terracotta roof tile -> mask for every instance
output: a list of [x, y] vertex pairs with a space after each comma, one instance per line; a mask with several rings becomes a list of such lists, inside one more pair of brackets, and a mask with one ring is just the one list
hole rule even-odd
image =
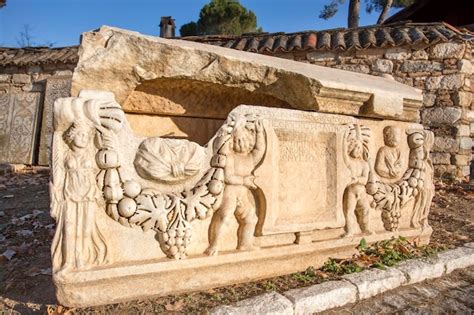
[[78, 46], [71, 46], [69, 47], [56, 48], [40, 47], [14, 48], [4, 48], [0, 47], [0, 66], [25, 66], [47, 64], [55, 63], [74, 64], [78, 63]]
[[261, 33], [245, 34], [241, 36], [232, 36], [216, 35], [183, 37], [182, 39], [246, 51], [262, 53], [288, 52], [302, 50], [319, 50], [338, 51], [366, 49], [371, 48], [387, 48], [399, 46], [425, 44], [433, 44], [455, 40], [464, 40], [473, 41], [474, 35], [463, 32], [445, 23], [404, 23], [371, 26], [352, 29], [340, 29], [317, 31], [309, 31], [294, 33]]
[[[280, 52], [325, 50], [330, 51], [338, 51], [357, 50], [371, 48], [387, 48], [399, 46], [425, 44], [429, 45], [454, 40], [464, 40], [474, 43], [474, 33], [466, 31], [461, 31], [446, 23], [398, 23], [392, 24], [380, 25], [350, 29], [343, 28], [319, 31], [309, 31], [294, 33], [263, 33], [245, 34], [241, 36], [225, 36], [219, 35], [185, 37], [181, 39], [250, 52], [270, 54]], [[79, 45], [60, 48], [34, 47], [24, 48], [0, 48], [0, 66], [12, 65], [17, 66], [24, 66], [56, 63], [73, 64], [78, 63], [78, 53]]]

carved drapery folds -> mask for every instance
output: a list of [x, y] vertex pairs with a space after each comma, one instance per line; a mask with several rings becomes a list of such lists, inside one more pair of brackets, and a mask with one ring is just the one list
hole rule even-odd
[[[86, 98], [74, 98], [62, 99], [56, 107], [56, 118], [58, 127], [72, 121], [71, 127], [62, 134], [72, 153], [65, 160], [66, 174], [64, 194], [60, 196], [62, 172], [56, 171], [52, 180], [53, 204], [53, 216], [60, 219], [61, 213], [67, 213], [71, 205], [61, 209], [59, 205], [65, 202], [85, 203], [84, 207], [99, 208], [103, 198], [105, 202], [105, 212], [112, 219], [127, 227], [141, 227], [144, 231], [153, 230], [158, 233], [158, 239], [161, 249], [168, 257], [178, 259], [185, 258], [192, 233], [191, 222], [196, 219], [202, 220], [210, 217], [216, 209], [220, 214], [214, 217], [220, 218], [222, 213], [231, 214], [238, 208], [240, 213], [246, 214], [243, 223], [247, 227], [239, 228], [239, 249], [250, 249], [256, 222], [256, 210], [252, 202], [245, 203], [251, 190], [255, 188], [252, 172], [263, 156], [265, 148], [263, 125], [255, 115], [231, 115], [218, 132], [212, 144], [213, 155], [206, 171], [200, 180], [192, 188], [174, 193], [164, 193], [149, 187], [142, 187], [140, 183], [124, 173], [117, 132], [123, 127], [124, 114], [119, 104], [114, 101], [112, 95], [107, 95], [102, 99], [90, 100]], [[138, 149], [134, 165], [139, 176], [152, 181], [179, 182], [199, 173], [205, 154], [204, 148], [185, 140], [150, 138], [144, 140]], [[102, 263], [105, 259], [106, 247], [97, 229], [97, 240], [93, 237], [93, 246], [102, 248], [94, 255], [93, 262]], [[83, 175], [71, 183], [68, 166], [74, 162], [74, 168], [80, 168]], [[74, 141], [86, 142], [90, 149], [79, 157], [79, 149], [73, 149]], [[58, 245], [53, 250], [53, 256], [61, 255], [61, 237], [66, 234], [59, 227], [57, 233]], [[59, 137], [61, 128], [56, 128], [55, 153], [62, 153]], [[219, 237], [218, 232], [210, 232], [211, 247], [216, 248]], [[57, 156], [56, 166], [62, 166], [62, 157]], [[210, 226], [212, 231], [222, 227], [217, 223]], [[94, 225], [93, 219], [87, 219], [84, 224]], [[82, 235], [74, 235], [70, 237], [82, 239]], [[93, 213], [93, 209], [81, 210]], [[73, 117], [83, 117], [80, 121]], [[91, 159], [95, 152], [95, 161]], [[72, 186], [68, 195], [68, 186]], [[216, 255], [216, 251], [207, 254]], [[69, 136], [74, 131], [74, 137]], [[90, 141], [95, 136], [95, 142]]]
[[411, 228], [428, 227], [427, 219], [432, 198], [434, 193], [433, 179], [433, 169], [429, 154], [433, 141], [433, 133], [425, 130], [406, 130], [409, 151], [409, 158], [408, 167], [401, 178], [395, 182], [385, 182], [386, 178], [391, 179], [397, 178], [402, 173], [403, 159], [399, 146], [401, 135], [400, 127], [388, 126], [384, 128], [383, 134], [385, 146], [378, 150], [374, 169], [370, 160], [369, 143], [372, 133], [368, 127], [360, 125], [349, 125], [343, 139], [343, 148], [344, 160], [351, 175], [351, 179], [344, 192], [343, 201], [343, 208], [346, 221], [345, 226], [345, 236], [350, 236], [360, 229], [364, 234], [371, 234], [369, 218], [373, 208], [381, 211], [381, 217], [384, 227], [388, 231], [395, 231], [399, 229], [402, 208], [410, 201], [414, 202], [411, 218]]
[[[105, 214], [106, 224], [115, 224], [111, 219], [126, 227], [155, 232], [160, 249], [168, 258], [181, 259], [186, 258], [191, 249], [214, 257], [220, 250], [228, 250], [228, 233], [236, 237], [236, 249], [243, 252], [264, 246], [254, 240], [256, 234], [270, 239], [275, 232], [269, 234], [258, 232], [257, 223], [265, 223], [265, 217], [271, 218], [272, 207], [263, 209], [269, 188], [289, 187], [278, 183], [288, 179], [278, 177], [285, 172], [268, 173], [269, 165], [288, 167], [288, 156], [296, 163], [320, 163], [333, 170], [327, 178], [320, 174], [308, 173], [306, 180], [322, 183], [345, 182], [341, 190], [317, 199], [327, 203], [333, 195], [338, 201], [332, 228], [345, 228], [344, 237], [378, 234], [381, 230], [396, 231], [400, 229], [402, 219], [410, 220], [411, 229], [428, 228], [427, 216], [434, 191], [432, 177], [434, 172], [428, 155], [433, 142], [433, 134], [427, 131], [383, 124], [382, 128], [367, 120], [359, 124], [355, 118], [344, 118], [342, 123], [333, 117], [334, 122], [305, 122], [291, 138], [293, 125], [282, 119], [273, 124], [263, 120], [256, 109], [233, 111], [206, 147], [184, 140], [157, 138], [140, 138], [132, 136], [123, 111], [111, 93], [86, 91], [77, 98], [59, 99], [55, 105], [55, 125], [53, 159], [53, 173], [51, 181], [52, 213], [58, 224], [52, 250], [54, 271], [81, 270], [115, 262], [110, 250], [110, 237], [106, 238], [96, 217]], [[311, 243], [313, 230], [299, 223], [288, 225], [287, 233], [294, 235], [305, 235], [307, 243]], [[196, 231], [202, 232], [203, 224], [208, 231], [208, 244], [202, 244], [202, 235], [195, 235]], [[291, 208], [282, 208], [285, 220], [293, 215]], [[311, 155], [322, 159], [303, 159], [307, 150], [314, 150]], [[233, 219], [238, 223], [236, 229], [229, 232]], [[257, 178], [258, 188], [255, 182], [255, 172], [266, 175]], [[280, 202], [280, 195], [275, 195], [272, 202]], [[293, 191], [274, 190], [285, 195]], [[274, 225], [282, 225], [287, 221], [275, 221]], [[200, 241], [199, 249], [190, 245]], [[285, 197], [284, 202], [295, 200]], [[340, 187], [331, 184], [335, 191]]]
[[52, 205], [51, 216], [56, 219], [57, 227], [52, 246], [53, 266], [54, 271], [64, 271], [72, 269], [86, 269], [97, 265], [101, 265], [111, 262], [108, 252], [107, 242], [97, 224], [96, 216], [102, 205], [102, 195], [96, 181], [98, 169], [96, 164], [92, 158], [97, 149], [94, 144], [94, 137], [98, 129], [119, 127], [124, 119], [120, 106], [114, 102], [110, 98], [101, 100], [69, 98], [60, 99], [55, 108], [55, 130], [60, 130], [54, 133], [53, 142], [53, 171], [50, 186]]

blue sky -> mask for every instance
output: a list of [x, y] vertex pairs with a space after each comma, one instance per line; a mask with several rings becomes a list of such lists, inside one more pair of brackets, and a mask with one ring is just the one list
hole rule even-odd
[[[0, 46], [13, 47], [17, 46], [20, 34], [24, 29], [24, 25], [28, 25], [34, 42], [40, 45], [51, 43], [56, 47], [79, 44], [80, 33], [106, 25], [120, 27], [152, 35], [159, 35], [158, 25], [161, 16], [171, 15], [176, 19], [177, 29], [183, 24], [193, 20], [197, 20], [200, 9], [209, 0], [7, 0], [7, 6], [0, 10]], [[259, 25], [267, 32], [293, 32], [307, 30], [320, 30], [346, 26], [347, 14], [347, 4], [342, 6], [338, 14], [330, 20], [326, 21], [318, 18], [321, 8], [331, 0], [240, 0], [242, 4], [257, 15]], [[366, 25], [375, 24], [377, 17], [377, 12], [369, 15], [362, 9], [360, 25]]]

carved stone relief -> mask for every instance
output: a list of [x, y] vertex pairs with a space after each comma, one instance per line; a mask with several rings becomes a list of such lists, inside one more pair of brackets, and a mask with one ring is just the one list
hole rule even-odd
[[33, 164], [33, 153], [35, 145], [36, 136], [35, 131], [38, 117], [40, 93], [21, 93], [19, 94], [0, 94], [0, 162], [27, 164]]
[[391, 179], [398, 178], [402, 175], [404, 165], [399, 146], [401, 139], [401, 131], [399, 127], [393, 126], [388, 126], [383, 129], [384, 142], [385, 146], [379, 149], [377, 155], [375, 165], [375, 169], [377, 173], [380, 177]]
[[[206, 254], [217, 255], [222, 233], [230, 216], [235, 213], [239, 222], [238, 237], [238, 250], [253, 250], [253, 236], [257, 219], [251, 190], [256, 188], [252, 173], [265, 153], [265, 142], [262, 122], [254, 116], [230, 116], [217, 134], [212, 147], [214, 154], [210, 162], [210, 168], [193, 188], [177, 193], [164, 193], [148, 187], [142, 187], [138, 181], [129, 178], [123, 171], [118, 143], [117, 132], [124, 124], [124, 113], [112, 96], [106, 98], [93, 100], [77, 98], [63, 99], [54, 110], [59, 124], [74, 112], [84, 110], [78, 116], [84, 116], [87, 123], [77, 118], [61, 136], [72, 151], [65, 156], [65, 188], [61, 187], [61, 161], [54, 161], [58, 167], [52, 187], [54, 197], [53, 216], [61, 222], [61, 205], [65, 202], [82, 202], [84, 198], [90, 203], [85, 206], [95, 207], [100, 206], [100, 200], [90, 195], [102, 190], [107, 216], [127, 227], [141, 227], [144, 231], [153, 230], [157, 232], [160, 247], [168, 257], [178, 259], [186, 257], [192, 234], [191, 222], [196, 219], [206, 219], [215, 211], [209, 230], [210, 244]], [[166, 181], [178, 181], [196, 174], [202, 163], [204, 152], [200, 146], [185, 140], [151, 138], [143, 141], [138, 150], [134, 164], [139, 175], [147, 179]], [[68, 235], [69, 231], [58, 228], [53, 249], [55, 266], [62, 270], [73, 264], [77, 269], [95, 264], [98, 258], [84, 261], [77, 257], [75, 263], [69, 261], [68, 250], [60, 249], [63, 235]], [[97, 181], [93, 186], [88, 180], [96, 178], [92, 171], [91, 153], [86, 151], [86, 144], [92, 143], [85, 130], [91, 131], [95, 138]], [[105, 245], [100, 246], [100, 234], [97, 229], [98, 238], [76, 234], [70, 238], [91, 240], [93, 246], [107, 249]], [[69, 184], [70, 172], [80, 175]], [[93, 219], [88, 218], [88, 224], [93, 224]], [[102, 253], [96, 253], [93, 257], [99, 257]], [[79, 220], [77, 224], [83, 224], [84, 220]], [[71, 193], [66, 189], [71, 185]], [[56, 142], [60, 141], [56, 133]], [[77, 190], [77, 195], [71, 194]]]
[[53, 106], [56, 99], [70, 96], [71, 82], [71, 76], [62, 76], [60, 77], [51, 77], [46, 80], [45, 92], [44, 97], [41, 130], [38, 163], [40, 165], [49, 165], [51, 158], [51, 149], [53, 133]]
[[164, 139], [157, 137], [145, 139], [139, 147], [134, 163], [136, 169], [139, 175], [146, 179], [154, 180], [166, 183], [172, 183], [179, 182], [185, 179], [197, 175], [202, 166], [205, 155], [204, 149], [197, 144], [186, 140], [168, 139]]
[[256, 225], [258, 221], [254, 197], [251, 191], [256, 189], [253, 172], [265, 154], [265, 135], [262, 122], [257, 117], [247, 116], [233, 118], [231, 115], [231, 120], [228, 124], [232, 131], [224, 135], [218, 136], [217, 140], [219, 149], [215, 154], [211, 164], [223, 171], [224, 182], [216, 183], [215, 191], [223, 190], [222, 201], [213, 216], [209, 230], [210, 245], [206, 251], [207, 255], [216, 255], [220, 247], [219, 244], [222, 240], [228, 221], [235, 215], [239, 223], [237, 250], [255, 250], [253, 239]]
[[107, 258], [107, 246], [106, 241], [96, 224], [96, 214], [100, 206], [101, 194], [95, 179], [97, 171], [94, 161], [89, 158], [95, 151], [93, 144], [94, 128], [88, 120], [75, 120], [63, 134], [62, 139], [55, 139], [59, 141], [64, 141], [68, 148], [64, 156], [64, 163], [56, 163], [55, 175], [65, 179], [61, 181], [57, 180], [52, 191], [54, 200], [51, 214], [58, 224], [52, 244], [53, 252], [53, 263], [54, 271], [65, 271], [79, 269], [85, 269], [98, 265], [103, 265], [109, 262]]
[[343, 139], [343, 155], [345, 164], [350, 171], [351, 177], [349, 183], [344, 191], [343, 202], [343, 209], [346, 221], [345, 230], [345, 236], [353, 236], [359, 229], [366, 234], [371, 234], [373, 233], [370, 227], [370, 213], [372, 210], [371, 201], [365, 187], [368, 181], [370, 171], [369, 150], [369, 141], [371, 136], [371, 132], [370, 128], [360, 125], [349, 125]]
[[[77, 299], [76, 292], [91, 288], [99, 282], [102, 272], [116, 284], [124, 277], [138, 283], [149, 275], [158, 282], [164, 277], [177, 276], [181, 281], [165, 280], [157, 286], [163, 288], [196, 288], [202, 283], [220, 284], [218, 278], [225, 277], [232, 266], [247, 266], [252, 278], [260, 276], [262, 261], [279, 260], [283, 267], [288, 259], [301, 267], [307, 263], [306, 257], [319, 257], [318, 251], [336, 251], [356, 245], [363, 236], [370, 242], [383, 239], [397, 230], [406, 235], [425, 237], [431, 233], [427, 217], [433, 193], [432, 168], [429, 153], [434, 135], [415, 124], [373, 121], [344, 116], [250, 106], [238, 106], [205, 147], [182, 139], [146, 138], [133, 135], [121, 107], [109, 92], [83, 91], [78, 98], [63, 98], [56, 101], [54, 110], [53, 165], [51, 184], [52, 215], [58, 223], [52, 249], [54, 282], [69, 300]], [[212, 273], [214, 266], [219, 271], [215, 279], [195, 272], [197, 267]], [[137, 260], [125, 259], [116, 252], [129, 249]], [[230, 279], [242, 279], [238, 271], [232, 271]], [[142, 250], [155, 253], [143, 256]], [[133, 294], [122, 286], [128, 297]], [[183, 259], [187, 262], [174, 262]]]
[[428, 228], [427, 217], [434, 190], [433, 179], [433, 169], [431, 161], [429, 157], [429, 152], [432, 146], [434, 137], [432, 131], [420, 130], [407, 130], [407, 142], [410, 150], [408, 168], [401, 179], [395, 183], [387, 183], [371, 174], [367, 187], [367, 191], [373, 196], [376, 204], [376, 208], [382, 210], [382, 219], [386, 230], [391, 231], [395, 231], [399, 229], [399, 223], [401, 215], [401, 208], [405, 206], [409, 201], [414, 200], [414, 206], [412, 211], [411, 226], [415, 228], [421, 227]]

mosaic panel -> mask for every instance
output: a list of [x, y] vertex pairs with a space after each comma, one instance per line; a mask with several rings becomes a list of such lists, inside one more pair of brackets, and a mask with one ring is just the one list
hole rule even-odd
[[32, 164], [35, 145], [36, 128], [40, 103], [40, 93], [21, 93], [19, 94], [6, 94], [0, 95], [0, 163]]
[[60, 77], [47, 78], [46, 87], [42, 118], [41, 131], [40, 144], [38, 162], [39, 165], [49, 165], [53, 131], [53, 106], [56, 99], [70, 96], [71, 82], [71, 76], [64, 76]]

